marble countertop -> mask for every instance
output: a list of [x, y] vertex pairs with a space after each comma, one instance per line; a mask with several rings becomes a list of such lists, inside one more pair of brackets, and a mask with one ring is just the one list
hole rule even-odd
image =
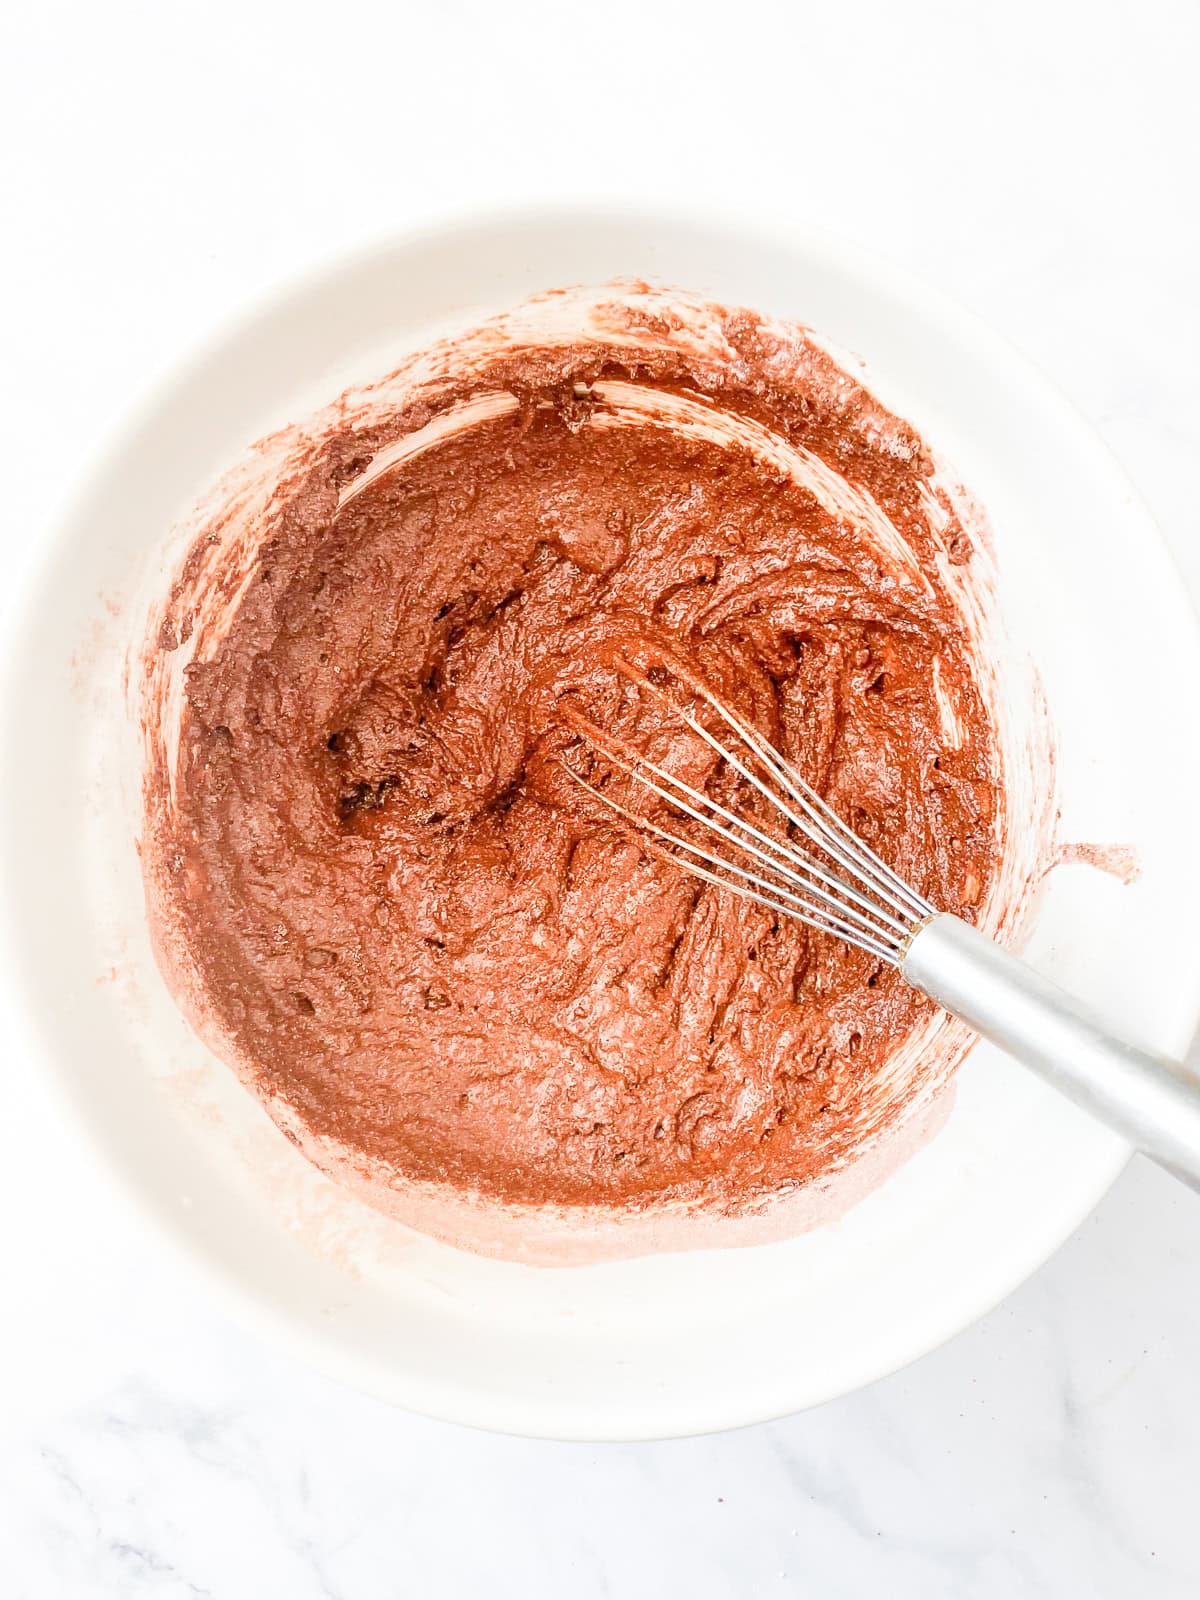
[[[857, 6], [508, 5], [132, 4], [49, 1], [3, 21], [8, 80], [0, 105], [0, 190], [9, 242], [0, 270], [0, 431], [9, 465], [0, 533], [9, 570], [21, 566], [114, 416], [212, 328], [298, 271], [397, 226], [440, 212], [562, 196], [704, 203], [706, 196], [783, 208], [882, 250], [986, 316], [1054, 376], [1122, 459], [1168, 535], [1191, 593], [1200, 597], [1200, 528], [1193, 464], [1200, 459], [1197, 158], [1200, 13], [1189, 1], [1017, 0], [1001, 8], [864, 0]], [[1146, 1163], [1135, 1161], [1073, 1240], [1007, 1303], [946, 1347], [874, 1387], [810, 1413], [730, 1435], [646, 1446], [564, 1446], [492, 1437], [398, 1413], [296, 1366], [216, 1314], [47, 1101], [33, 1062], [5, 1061], [6, 1158], [0, 1169], [8, 1309], [0, 1336], [0, 1588], [8, 1600], [452, 1597], [887, 1595], [897, 1600], [1190, 1596], [1200, 1592], [1195, 1482], [1200, 1450], [1200, 1205]]]

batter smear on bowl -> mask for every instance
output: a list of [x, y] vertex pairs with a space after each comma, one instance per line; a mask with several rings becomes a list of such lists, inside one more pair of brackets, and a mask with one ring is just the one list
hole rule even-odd
[[978, 539], [923, 442], [799, 327], [637, 286], [550, 296], [413, 358], [389, 378], [262, 443], [198, 512], [173, 591], [156, 613], [145, 657], [146, 823], [143, 851], [152, 919], [166, 972], [188, 1011], [311, 1158], [395, 1215], [479, 1249], [528, 1253], [495, 1222], [553, 1218], [557, 1237], [635, 1216], [755, 1218], [798, 1190], [820, 1189], [931, 1102], [966, 1037], [872, 958], [689, 877], [657, 858], [563, 771], [582, 757], [572, 717], [594, 722], [702, 787], [731, 777], [616, 664], [683, 669], [749, 718], [879, 853], [936, 904], [972, 917], [993, 899], [1005, 831], [1001, 757], [980, 646], [988, 600], [973, 570]]

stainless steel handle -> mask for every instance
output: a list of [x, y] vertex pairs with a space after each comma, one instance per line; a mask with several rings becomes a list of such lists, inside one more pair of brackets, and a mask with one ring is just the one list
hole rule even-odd
[[904, 978], [1126, 1138], [1178, 1177], [1200, 1190], [1200, 1079], [1181, 1065], [1114, 1038], [1096, 1013], [959, 918], [943, 913], [924, 925], [911, 940], [900, 967]]

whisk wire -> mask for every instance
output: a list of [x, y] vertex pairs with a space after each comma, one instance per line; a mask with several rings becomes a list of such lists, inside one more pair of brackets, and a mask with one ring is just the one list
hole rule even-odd
[[839, 841], [843, 841], [850, 856], [847, 862], [849, 869], [861, 875], [861, 858], [865, 856], [877, 875], [869, 881], [877, 888], [880, 880], [892, 890], [899, 909], [923, 919], [934, 914], [934, 907], [883, 861], [871, 847], [849, 828], [837, 814], [753, 728], [743, 722], [706, 691], [700, 690], [703, 697], [744, 740], [776, 775], [781, 787], [811, 815], [815, 828], [831, 830]]
[[703, 726], [692, 713], [679, 706], [653, 684], [635, 675], [635, 679], [693, 729], [707, 744], [783, 812], [786, 817], [825, 852], [873, 892], [887, 899], [896, 911], [905, 918], [930, 916], [932, 909], [862, 841], [760, 735], [702, 685], [693, 688], [753, 752], [805, 815], [798, 817]]
[[[884, 959], [893, 959], [893, 945], [884, 942], [890, 937], [885, 930], [871, 928], [865, 918], [857, 918], [862, 927], [853, 926], [842, 918], [852, 914], [848, 908], [841, 908], [842, 913], [813, 907], [811, 902], [780, 887], [777, 883], [703, 850], [684, 838], [632, 812], [566, 766], [568, 776], [613, 811], [630, 821], [639, 831], [652, 834], [721, 870], [714, 872], [691, 861], [682, 861], [670, 851], [655, 850], [657, 854], [681, 867], [690, 874], [765, 907], [797, 919], [823, 931], [835, 933]], [[839, 904], [830, 897], [823, 896], [831, 908]], [[733, 874], [744, 883], [734, 882], [722, 874]], [[820, 892], [809, 888], [812, 896]], [[757, 887], [748, 889], [745, 882]]]
[[867, 847], [762, 736], [702, 685], [687, 683], [687, 687], [710, 706], [763, 770], [765, 778], [706, 728], [696, 715], [623, 661], [618, 668], [696, 734], [832, 865], [831, 872], [791, 837], [783, 841], [694, 787], [635, 748], [576, 716], [570, 719], [602, 756], [644, 788], [750, 859], [751, 866], [740, 865], [628, 809], [563, 763], [572, 778], [614, 812], [672, 848], [655, 851], [693, 875], [767, 908], [836, 935], [883, 960], [897, 964], [916, 929], [934, 910]]
[[[795, 885], [822, 905], [822, 914], [835, 914], [849, 920], [865, 933], [885, 939], [907, 933], [902, 925], [875, 913], [891, 924], [891, 932], [835, 897], [788, 862], [786, 852], [773, 839], [738, 818], [670, 774], [663, 774], [684, 794], [711, 808], [770, 845], [784, 860], [776, 860], [674, 794], [648, 780], [632, 766], [600, 744], [601, 752], [645, 787]], [[797, 907], [807, 903], [774, 881], [752, 873], [633, 813], [572, 772], [576, 780], [610, 807], [637, 825], [698, 858], [782, 896]], [[832, 888], [841, 887], [801, 852], [795, 852], [790, 860], [804, 863], [808, 872]], [[647, 768], [662, 773], [662, 769], [647, 761]], [[856, 896], [867, 911], [871, 910], [869, 903]]]
[[[731, 751], [726, 750], [692, 715], [682, 713], [684, 720], [741, 776], [774, 805], [788, 822], [792, 824], [861, 882], [875, 889], [881, 897], [890, 900], [846, 854], [836, 842], [825, 839], [809, 820], [797, 815], [752, 771]], [[830, 877], [814, 865], [812, 870], [827, 882], [836, 884], [840, 892], [879, 915], [885, 915], [880, 909], [843, 880]], [[792, 844], [790, 850], [810, 861], [808, 854]], [[893, 926], [904, 931], [903, 925], [888, 917]], [[893, 910], [904, 911], [901, 905], [893, 905]]]
[[[593, 742], [609, 760], [666, 801], [801, 886], [815, 893], [821, 892], [811, 880], [851, 900], [862, 910], [888, 924], [896, 932], [906, 936], [907, 926], [889, 915], [852, 887], [823, 869], [806, 851], [792, 843], [779, 840], [686, 783], [676, 775], [638, 752], [636, 765], [622, 758], [603, 737], [590, 730]], [[756, 840], [778, 859], [771, 860], [762, 852], [693, 807], [701, 806]], [[729, 756], [729, 762], [774, 804], [788, 814], [771, 793], [749, 773], [735, 757]], [[653, 773], [689, 799], [690, 804], [647, 780], [640, 768]]]

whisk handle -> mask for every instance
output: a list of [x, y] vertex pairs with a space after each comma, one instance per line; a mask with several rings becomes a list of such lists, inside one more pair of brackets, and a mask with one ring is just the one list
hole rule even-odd
[[1200, 1190], [1200, 1078], [1180, 1064], [1114, 1038], [1099, 1015], [972, 927], [952, 915], [942, 913], [921, 927], [910, 942], [900, 968], [905, 979], [1101, 1120], [1183, 1181]]

